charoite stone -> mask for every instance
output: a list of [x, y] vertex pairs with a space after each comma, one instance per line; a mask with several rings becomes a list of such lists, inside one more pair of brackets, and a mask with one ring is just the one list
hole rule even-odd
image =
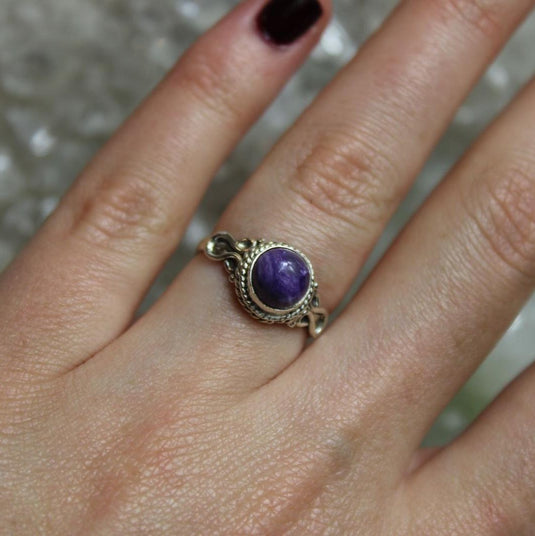
[[309, 288], [311, 276], [307, 263], [303, 257], [292, 250], [282, 247], [274, 247], [261, 254], [254, 264], [252, 274], [252, 286], [259, 299], [270, 308], [282, 310], [290, 309], [303, 299]]

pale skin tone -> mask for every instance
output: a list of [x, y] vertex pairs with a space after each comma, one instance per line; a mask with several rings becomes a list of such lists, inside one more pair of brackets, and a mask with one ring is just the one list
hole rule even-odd
[[[175, 248], [217, 168], [313, 48], [328, 21], [331, 5], [323, 0], [324, 15], [312, 29], [292, 45], [279, 49], [260, 40], [251, 23], [263, 2], [247, 0], [200, 39], [84, 171], [44, 226], [0, 279], [0, 533], [22, 535], [126, 534], [169, 535], [324, 535], [529, 536], [535, 532], [535, 368], [526, 369], [459, 439], [441, 449], [425, 451], [418, 448], [431, 423], [489, 352], [533, 290], [535, 275], [535, 86], [531, 83], [489, 128], [431, 196], [345, 311], [316, 342], [306, 347], [305, 330], [259, 324], [240, 309], [221, 265], [197, 254], [145, 316], [132, 322], [137, 305], [170, 252]], [[228, 207], [217, 227], [240, 237], [264, 237], [290, 243], [305, 252], [315, 267], [323, 305], [331, 311], [346, 293], [384, 227], [468, 91], [535, 3], [531, 0], [406, 0], [286, 133]]]

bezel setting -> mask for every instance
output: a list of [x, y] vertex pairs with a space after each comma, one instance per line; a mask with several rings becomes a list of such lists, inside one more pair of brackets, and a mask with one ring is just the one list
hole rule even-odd
[[[310, 261], [301, 251], [287, 244], [278, 242], [258, 240], [244, 254], [241, 261], [236, 267], [234, 275], [234, 281], [236, 292], [241, 303], [255, 318], [267, 323], [289, 323], [299, 320], [310, 311], [311, 305], [318, 286], [314, 276], [314, 271]], [[254, 265], [261, 256], [268, 251], [276, 248], [287, 249], [297, 254], [305, 262], [310, 275], [308, 288], [302, 299], [290, 308], [282, 310], [273, 308], [262, 302], [255, 292], [252, 279]]]
[[[212, 261], [222, 261], [228, 274], [228, 279], [233, 284], [238, 300], [247, 312], [254, 318], [261, 322], [269, 324], [280, 323], [293, 328], [298, 327], [306, 327], [311, 337], [315, 338], [319, 337], [327, 325], [329, 317], [327, 310], [321, 307], [318, 295], [318, 284], [315, 279], [315, 274], [310, 260], [298, 249], [284, 242], [268, 241], [263, 239], [253, 240], [246, 238], [237, 241], [229, 232], [221, 231], [201, 241], [198, 246], [198, 251], [202, 252]], [[255, 290], [254, 271], [255, 263], [267, 252], [273, 249], [283, 249], [296, 254], [306, 267], [308, 278], [308, 287], [302, 297], [290, 307], [283, 309], [277, 309], [263, 302]]]

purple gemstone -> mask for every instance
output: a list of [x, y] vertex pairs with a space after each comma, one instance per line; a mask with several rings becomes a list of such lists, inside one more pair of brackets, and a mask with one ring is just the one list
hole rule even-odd
[[259, 256], [253, 267], [252, 282], [255, 293], [262, 302], [270, 308], [282, 310], [289, 309], [298, 303], [306, 294], [309, 288], [311, 275], [307, 264], [303, 257], [291, 250], [281, 247], [277, 247], [268, 250]]

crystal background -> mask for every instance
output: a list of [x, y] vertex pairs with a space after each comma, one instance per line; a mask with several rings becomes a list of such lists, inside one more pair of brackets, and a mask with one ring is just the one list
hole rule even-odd
[[[0, 271], [5, 267], [57, 204], [59, 198], [91, 156], [156, 83], [190, 43], [237, 2], [229, 0], [2, 0], [0, 4]], [[355, 52], [366, 37], [377, 28], [397, 1], [393, 0], [334, 0], [335, 17], [309, 60], [220, 170], [181, 244], [144, 302], [147, 308], [191, 256], [198, 241], [211, 230], [223, 208], [280, 135]], [[535, 66], [535, 16], [525, 23], [464, 104], [403, 206], [393, 219], [363, 273], [362, 280], [409, 217], [467, 146], [531, 75]], [[434, 444], [448, 441], [462, 430], [500, 390], [535, 357], [535, 299], [531, 300], [487, 361], [443, 413], [425, 441]]]

